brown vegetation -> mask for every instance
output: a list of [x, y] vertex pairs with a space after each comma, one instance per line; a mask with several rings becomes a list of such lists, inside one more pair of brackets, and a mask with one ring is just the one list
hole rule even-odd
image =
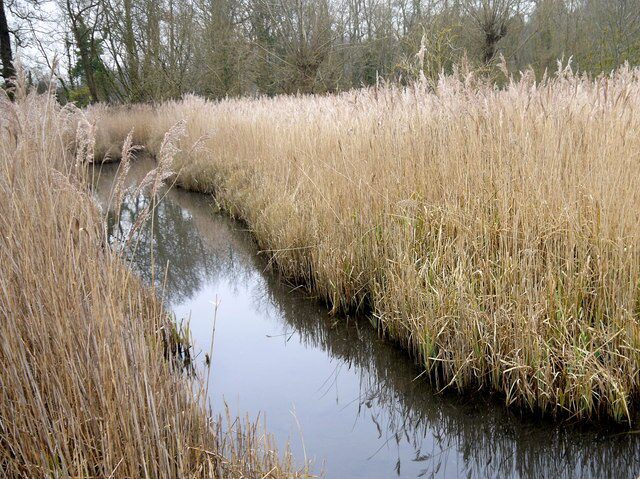
[[0, 97], [0, 477], [152, 477], [156, 478], [225, 477], [277, 478], [300, 477], [287, 453], [280, 459], [257, 426], [237, 420], [227, 423], [212, 417], [205, 408], [201, 383], [181, 373], [175, 362], [165, 360], [164, 351], [175, 330], [157, 298], [141, 284], [105, 244], [103, 218], [87, 189], [85, 163], [92, 158], [92, 128], [76, 108], [61, 108], [50, 95], [27, 95], [19, 89], [16, 103]]
[[213, 194], [231, 214], [246, 221], [262, 248], [270, 253], [277, 268], [342, 311], [365, 310], [382, 331], [417, 355], [437, 386], [469, 390], [480, 387], [503, 394], [507, 403], [552, 414], [631, 421], [638, 409], [640, 219], [638, 212], [640, 165], [640, 71], [623, 68], [610, 76], [593, 79], [575, 76], [567, 68], [537, 84], [531, 71], [500, 89], [465, 72], [440, 78], [434, 89], [422, 82], [406, 88], [371, 88], [329, 97], [303, 96], [210, 102], [194, 97], [157, 106], [91, 110], [102, 136], [100, 146], [117, 152], [128, 129], [135, 125], [137, 140], [156, 151], [164, 131], [180, 119], [186, 120], [186, 132], [176, 164], [180, 186]]

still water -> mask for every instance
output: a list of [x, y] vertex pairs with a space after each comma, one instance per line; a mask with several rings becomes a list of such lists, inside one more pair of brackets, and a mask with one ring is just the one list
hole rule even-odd
[[[219, 302], [216, 325], [209, 394], [214, 410], [223, 411], [225, 401], [234, 414], [265, 417], [269, 431], [283, 444], [290, 442], [294, 455], [301, 460], [306, 455], [328, 479], [376, 478], [635, 478], [640, 474], [640, 435], [577, 429], [563, 425], [541, 424], [515, 416], [496, 402], [436, 394], [423, 378], [416, 379], [420, 372], [406, 354], [376, 336], [375, 332], [366, 322], [328, 316], [327, 310], [279, 280], [271, 271], [243, 226], [217, 213], [210, 197], [175, 189], [168, 192], [153, 214], [153, 236], [149, 226], [143, 230], [131, 259], [134, 268], [146, 282], [155, 281], [176, 317], [189, 320], [196, 351], [201, 351], [196, 361], [204, 362], [204, 352], [210, 350], [215, 302]], [[107, 200], [118, 165], [104, 165], [96, 181], [96, 193], [103, 205]], [[131, 225], [148, 202], [147, 196], [129, 197], [122, 208], [122, 224]], [[128, 184], [137, 184], [152, 165], [151, 160], [139, 160], [132, 167]], [[168, 272], [152, 278], [152, 260], [156, 270]]]

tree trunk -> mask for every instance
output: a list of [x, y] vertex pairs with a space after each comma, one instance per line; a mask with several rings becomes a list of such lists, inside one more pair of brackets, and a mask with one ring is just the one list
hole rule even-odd
[[72, 5], [70, 0], [66, 0], [66, 12], [70, 21], [72, 33], [79, 54], [85, 80], [90, 93], [92, 103], [100, 102], [97, 83], [95, 78], [92, 60], [92, 44], [93, 39], [86, 25], [82, 16], [82, 12], [76, 12]]
[[76, 46], [78, 50], [87, 86], [89, 90], [92, 102], [100, 102], [97, 84], [95, 79], [90, 48], [87, 28], [80, 14], [76, 14], [71, 7], [70, 3], [67, 1], [68, 12], [71, 22], [74, 37], [76, 42]]
[[484, 44], [482, 50], [483, 60], [485, 64], [489, 64], [494, 59], [496, 51], [496, 47], [499, 41], [506, 36], [507, 28], [505, 23], [498, 21], [493, 22], [489, 21], [484, 26], [483, 30], [484, 38]]
[[142, 96], [139, 78], [139, 63], [136, 49], [135, 36], [133, 24], [133, 5], [132, 0], [124, 0], [123, 4], [124, 8], [124, 43], [126, 54], [126, 67], [129, 78], [129, 96], [131, 101], [140, 101]]
[[13, 84], [13, 79], [15, 76], [15, 69], [13, 63], [9, 31], [6, 15], [5, 13], [4, 0], [0, 0], [0, 59], [3, 65], [2, 74], [5, 84], [5, 88], [7, 88], [9, 97], [13, 100], [13, 94], [12, 90]]

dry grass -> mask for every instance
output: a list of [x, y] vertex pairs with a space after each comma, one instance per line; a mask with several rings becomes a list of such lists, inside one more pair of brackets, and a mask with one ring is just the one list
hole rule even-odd
[[[165, 360], [164, 353], [174, 329], [156, 296], [142, 286], [104, 242], [103, 217], [87, 190], [85, 163], [92, 153], [92, 127], [77, 109], [61, 109], [50, 95], [27, 95], [21, 90], [15, 105], [0, 97], [0, 477], [191, 478], [270, 478], [301, 477], [305, 471], [296, 472], [287, 453], [280, 459], [271, 446], [271, 442], [255, 425], [234, 419], [230, 424], [211, 417], [201, 400], [204, 395], [201, 383], [181, 373], [175, 362]], [[76, 156], [69, 146], [75, 144]]]
[[92, 111], [104, 136], [100, 148], [121, 144], [124, 132], [134, 125], [141, 140], [155, 153], [163, 131], [185, 118], [187, 134], [178, 157], [179, 184], [193, 190], [212, 192], [231, 214], [248, 222], [261, 247], [272, 253], [277, 268], [341, 310], [366, 310], [380, 329], [418, 356], [438, 386], [468, 390], [483, 388], [503, 394], [508, 404], [553, 414], [633, 422], [639, 408], [640, 190], [640, 71], [625, 69], [595, 80], [577, 77], [566, 69], [538, 84], [530, 72], [498, 89], [465, 72], [441, 79], [434, 88], [422, 83], [404, 89], [393, 87], [355, 91], [332, 97], [309, 96], [211, 102], [191, 97], [179, 102], [131, 110], [98, 108]]

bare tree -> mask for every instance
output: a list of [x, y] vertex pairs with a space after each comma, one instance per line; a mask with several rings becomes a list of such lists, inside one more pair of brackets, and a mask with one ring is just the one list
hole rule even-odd
[[466, 12], [479, 29], [482, 36], [481, 55], [483, 63], [488, 64], [494, 59], [498, 42], [506, 36], [512, 19], [520, 12], [521, 0], [467, 0], [464, 5]]
[[0, 0], [0, 60], [2, 60], [2, 75], [10, 98], [14, 97], [13, 96], [11, 89], [15, 75], [15, 68], [13, 62], [12, 50], [11, 45], [10, 35], [5, 8], [4, 0]]
[[[69, 92], [90, 97], [91, 101], [120, 100], [129, 102], [152, 101], [179, 97], [188, 91], [215, 98], [231, 95], [332, 91], [373, 84], [381, 79], [408, 80], [422, 74], [436, 80], [442, 71], [450, 71], [464, 57], [473, 65], [490, 70], [499, 51], [515, 72], [532, 65], [539, 76], [556, 65], [556, 59], [573, 57], [574, 66], [593, 73], [609, 70], [622, 63], [640, 64], [640, 0], [2, 0], [0, 12], [8, 14], [12, 29], [7, 28], [7, 15], [0, 16], [0, 50], [5, 82], [8, 86], [13, 72], [12, 53], [39, 50], [43, 56], [50, 40], [42, 26], [47, 10], [41, 6], [55, 4], [66, 20], [56, 27], [69, 64]], [[418, 68], [414, 58], [421, 52]], [[36, 37], [22, 41], [26, 34]]]
[[99, 3], [82, 1], [65, 0], [65, 6], [75, 43], [78, 52], [83, 74], [93, 102], [99, 102], [103, 97], [100, 93], [98, 84], [95, 73], [98, 54], [96, 44], [96, 32], [100, 18]]

